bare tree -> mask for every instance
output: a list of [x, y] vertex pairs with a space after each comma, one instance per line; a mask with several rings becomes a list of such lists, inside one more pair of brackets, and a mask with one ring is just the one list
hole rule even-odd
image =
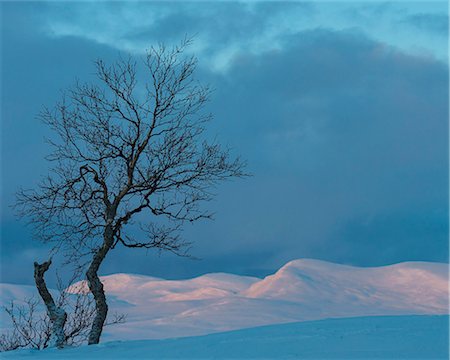
[[26, 348], [43, 349], [49, 346], [51, 335], [51, 326], [50, 321], [47, 315], [39, 310], [39, 302], [37, 299], [29, 298], [24, 300], [24, 305], [18, 305], [13, 302], [3, 308], [11, 319], [12, 328], [6, 331], [0, 335], [0, 351], [6, 351], [15, 350], [21, 348]]
[[130, 58], [120, 60], [109, 66], [101, 60], [95, 61], [97, 82], [85, 84], [78, 83], [66, 93], [53, 109], [44, 109], [40, 116], [57, 134], [50, 141], [54, 148], [49, 158], [55, 164], [50, 175], [34, 191], [19, 191], [17, 204], [21, 215], [29, 216], [37, 237], [46, 242], [54, 242], [72, 261], [84, 256], [89, 257], [86, 275], [89, 287], [95, 299], [96, 314], [89, 337], [89, 344], [99, 343], [108, 308], [103, 287], [98, 275], [99, 268], [109, 252], [117, 246], [136, 248], [167, 250], [179, 255], [186, 255], [190, 244], [181, 238], [180, 233], [183, 223], [211, 217], [211, 213], [202, 209], [201, 204], [213, 198], [211, 191], [217, 182], [230, 178], [244, 176], [244, 164], [238, 157], [234, 158], [218, 144], [206, 140], [205, 125], [212, 117], [203, 111], [211, 90], [195, 81], [193, 76], [197, 61], [195, 57], [187, 57], [183, 53], [190, 40], [184, 40], [181, 45], [170, 49], [160, 46], [149, 50], [141, 63]]
[[[75, 282], [76, 276], [71, 277], [68, 286], [64, 286], [59, 276], [57, 276], [57, 289], [52, 295], [48, 289], [42, 292], [49, 292], [41, 299], [50, 304], [48, 295], [52, 298], [54, 307], [60, 309], [57, 313], [67, 314], [58, 318], [65, 319], [64, 323], [57, 322], [56, 327], [50, 311], [46, 304], [47, 312], [42, 306], [41, 301], [33, 297], [27, 298], [20, 304], [13, 302], [3, 307], [9, 318], [11, 326], [0, 335], [0, 351], [8, 351], [23, 348], [30, 348], [40, 350], [54, 345], [60, 348], [64, 346], [76, 346], [86, 342], [95, 316], [95, 305], [91, 294], [85, 291], [85, 282]], [[125, 320], [125, 314], [113, 314], [104, 325], [122, 324]], [[50, 265], [48, 261], [35, 267], [39, 281], [43, 280], [44, 268]], [[39, 287], [42, 288], [45, 284], [40, 283]]]
[[41, 264], [34, 262], [34, 276], [37, 289], [47, 309], [47, 313], [50, 319], [52, 325], [52, 329], [51, 333], [56, 347], [61, 348], [65, 345], [65, 338], [64, 329], [67, 318], [67, 314], [63, 307], [57, 305], [47, 287], [44, 276], [46, 271], [48, 270], [52, 262], [51, 259]]

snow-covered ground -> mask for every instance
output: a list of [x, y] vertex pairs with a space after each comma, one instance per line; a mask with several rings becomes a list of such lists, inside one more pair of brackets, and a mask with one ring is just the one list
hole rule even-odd
[[60, 350], [52, 349], [42, 351], [25, 350], [3, 353], [3, 359], [33, 359], [37, 360], [68, 359], [189, 359], [360, 359], [448, 359], [448, 316], [396, 316], [392, 317], [370, 317], [335, 319], [275, 325], [195, 337], [188, 337], [176, 339], [111, 342], [93, 346]]
[[[419, 262], [408, 262], [383, 267], [361, 268], [308, 259], [290, 261], [274, 274], [263, 279], [221, 273], [204, 275], [193, 279], [172, 281], [140, 275], [116, 274], [102, 277], [108, 297], [110, 311], [128, 315], [126, 323], [105, 328], [101, 345], [61, 351], [53, 350], [39, 352], [27, 350], [3, 353], [1, 358], [74, 359], [120, 358], [125, 359], [201, 358], [205, 359], [252, 358], [419, 358], [448, 358], [448, 264]], [[4, 305], [12, 300], [19, 301], [36, 293], [34, 287], [0, 283], [0, 304]], [[2, 328], [8, 327], [7, 321], [2, 321]]]
[[[204, 275], [193, 279], [170, 281], [141, 275], [117, 274], [103, 277], [111, 312], [127, 314], [126, 323], [105, 328], [104, 341], [121, 340], [158, 339], [208, 334], [258, 326], [319, 319], [382, 315], [448, 314], [448, 264], [419, 262], [409, 262], [381, 267], [364, 268], [341, 265], [317, 260], [303, 259], [289, 262], [274, 274], [262, 279], [221, 273]], [[0, 284], [0, 304], [21, 299], [36, 292], [33, 287], [5, 284]], [[7, 326], [5, 321], [1, 326]]]

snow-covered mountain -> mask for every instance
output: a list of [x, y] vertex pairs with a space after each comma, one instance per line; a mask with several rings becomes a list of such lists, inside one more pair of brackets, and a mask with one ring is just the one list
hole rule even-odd
[[[127, 323], [105, 329], [105, 340], [124, 339], [154, 339], [198, 335], [264, 325], [319, 319], [379, 315], [448, 314], [448, 264], [419, 262], [408, 262], [383, 267], [361, 268], [308, 259], [290, 261], [274, 274], [262, 279], [221, 273], [204, 275], [193, 279], [172, 281], [140, 275], [118, 274], [102, 277], [108, 297], [111, 311], [127, 314]], [[1, 299], [2, 303], [19, 298], [32, 290], [27, 287], [1, 283]]]
[[315, 304], [315, 310], [331, 317], [350, 315], [374, 314], [395, 312], [438, 313], [445, 312], [448, 308], [448, 266], [443, 264], [418, 262], [410, 262], [381, 267], [363, 268], [341, 265], [315, 260], [296, 260], [288, 263], [273, 275], [251, 285], [244, 293], [246, 297], [286, 300], [311, 306]]

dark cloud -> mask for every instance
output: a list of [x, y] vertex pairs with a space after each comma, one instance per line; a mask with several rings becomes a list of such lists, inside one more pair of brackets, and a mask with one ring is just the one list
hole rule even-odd
[[443, 36], [448, 36], [449, 22], [448, 15], [440, 14], [414, 14], [406, 17], [403, 22], [409, 25], [417, 28], [422, 31], [426, 31], [434, 33]]
[[[247, 241], [257, 247], [259, 243], [272, 242], [274, 258], [281, 256], [280, 263], [291, 257], [309, 256], [349, 262], [360, 265], [416, 259], [420, 248], [429, 247], [429, 251], [421, 252], [423, 259], [441, 261], [447, 259], [447, 225], [448, 204], [448, 72], [444, 64], [407, 55], [357, 34], [319, 30], [296, 34], [287, 39], [283, 49], [258, 56], [243, 55], [235, 60], [229, 72], [217, 82], [218, 92], [215, 105], [220, 133], [226, 134], [248, 155], [255, 174], [245, 195], [253, 200], [239, 205], [239, 216], [259, 217], [255, 230], [262, 237]], [[376, 237], [378, 227], [386, 225], [386, 221], [371, 222], [366, 236], [357, 231], [351, 234], [349, 223], [360, 217], [389, 218], [391, 213], [396, 214], [390, 221], [392, 232], [388, 234], [390, 227], [384, 226], [385, 235]], [[341, 255], [343, 227], [348, 237], [360, 243], [359, 249], [375, 247], [374, 251], [364, 252], [345, 246], [347, 257]], [[427, 218], [437, 210], [435, 231], [429, 232], [419, 217]], [[387, 256], [382, 249], [387, 237], [395, 249]], [[416, 236], [398, 229], [410, 229], [415, 222]], [[237, 228], [243, 225], [243, 221], [235, 219]], [[430, 236], [434, 239], [434, 246], [429, 246]]]
[[[103, 268], [103, 272], [138, 272], [164, 277], [187, 277], [215, 271], [262, 275], [294, 258], [307, 257], [363, 265], [390, 263], [409, 260], [447, 261], [448, 250], [448, 119], [448, 69], [443, 63], [408, 55], [354, 32], [338, 32], [318, 29], [281, 37], [279, 49], [251, 55], [243, 46], [233, 58], [227, 71], [221, 74], [213, 73], [200, 58], [199, 77], [216, 89], [209, 109], [217, 116], [209, 131], [246, 158], [253, 177], [219, 187], [217, 200], [210, 205], [216, 212], [216, 221], [186, 227], [185, 236], [196, 243], [192, 254], [204, 260], [197, 261], [136, 251], [115, 250]], [[42, 104], [52, 104], [59, 95], [59, 90], [68, 86], [76, 76], [88, 80], [92, 74], [92, 60], [101, 57], [107, 60], [116, 57], [116, 51], [96, 43], [75, 38], [49, 38], [40, 33], [32, 34], [37, 25], [30, 24], [28, 33], [14, 26], [16, 15], [3, 11], [2, 68], [3, 101], [2, 108], [3, 133], [2, 144], [2, 281], [24, 281], [28, 276], [30, 262], [43, 254], [43, 249], [30, 241], [30, 232], [14, 220], [8, 206], [18, 185], [29, 186], [47, 169], [42, 157], [48, 150], [42, 139], [48, 130], [33, 118]], [[170, 33], [170, 26], [179, 26], [172, 37], [197, 20], [193, 14], [182, 21], [180, 13], [177, 19], [162, 20], [157, 31]], [[231, 33], [245, 37], [241, 29], [220, 25], [220, 19], [209, 19], [205, 24], [217, 21], [221, 30], [210, 38], [226, 42]], [[248, 32], [257, 27], [261, 19], [249, 19]], [[237, 17], [240, 13], [236, 10], [227, 17]]]
[[409, 253], [407, 260], [430, 260], [448, 262], [448, 212], [431, 209], [427, 211], [416, 212], [412, 209], [403, 209], [397, 213], [386, 208], [386, 211], [369, 217], [357, 216], [342, 224], [340, 231], [335, 232], [334, 240], [341, 245], [336, 250], [334, 256], [337, 261], [351, 263], [359, 262], [360, 257], [366, 259], [364, 265], [373, 266], [395, 263], [397, 258], [402, 258], [405, 252]]
[[162, 41], [171, 42], [178, 42], [183, 35], [196, 36], [199, 41], [204, 41], [207, 46], [206, 53], [221, 49], [227, 46], [241, 46], [250, 40], [260, 37], [264, 32], [269, 34], [280, 26], [284, 17], [292, 11], [299, 15], [299, 22], [302, 17], [311, 16], [314, 12], [314, 7], [312, 3], [286, 2], [281, 6], [275, 2], [233, 2], [203, 3], [199, 8], [198, 4], [189, 2], [173, 4], [169, 2], [162, 6], [149, 3], [143, 5], [142, 11], [149, 11], [154, 10], [158, 15], [156, 19], [148, 25], [130, 31], [123, 37], [133, 42], [139, 41], [153, 43]]
[[1, 146], [1, 177], [2, 183], [1, 220], [1, 249], [0, 274], [3, 281], [31, 282], [33, 261], [44, 259], [48, 250], [47, 246], [31, 240], [31, 232], [24, 222], [18, 222], [11, 207], [15, 200], [15, 193], [20, 187], [27, 188], [33, 187], [46, 173], [48, 165], [44, 159], [50, 149], [43, 139], [49, 135], [49, 130], [35, 117], [44, 105], [51, 106], [59, 97], [61, 91], [71, 85], [77, 77], [83, 76], [89, 77], [93, 71], [92, 62], [98, 57], [109, 59], [117, 55], [118, 51], [84, 40], [75, 38], [51, 39], [45, 36], [34, 14], [38, 9], [35, 3], [22, 4], [2, 3], [1, 79], [2, 91], [1, 113], [2, 123]]

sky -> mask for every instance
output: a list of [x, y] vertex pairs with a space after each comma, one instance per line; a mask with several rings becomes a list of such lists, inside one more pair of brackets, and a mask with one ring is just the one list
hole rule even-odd
[[48, 164], [44, 159], [50, 150], [44, 139], [51, 131], [35, 117], [43, 106], [51, 106], [76, 79], [93, 80], [93, 61], [99, 58], [109, 62], [124, 54], [140, 57], [151, 46], [159, 43], [176, 44], [186, 35], [195, 37], [190, 52], [199, 59], [196, 79], [215, 88], [208, 110], [215, 115], [207, 130], [247, 161], [252, 177], [222, 184], [215, 189], [216, 198], [207, 208], [215, 212], [215, 220], [196, 223], [185, 228], [184, 237], [195, 244], [191, 251], [195, 259], [180, 258], [173, 255], [133, 249], [114, 249], [100, 269], [103, 274], [122, 272], [146, 274], [166, 278], [187, 278], [210, 272], [226, 272], [264, 277], [292, 259], [311, 258], [361, 266], [379, 266], [405, 261], [448, 262], [448, 136], [448, 6], [446, 2], [210, 2], [1, 2], [1, 9], [1, 282], [32, 283], [33, 261], [45, 261], [50, 247], [32, 239], [32, 232], [24, 220], [18, 220], [11, 208], [18, 187], [31, 188], [48, 172]]

